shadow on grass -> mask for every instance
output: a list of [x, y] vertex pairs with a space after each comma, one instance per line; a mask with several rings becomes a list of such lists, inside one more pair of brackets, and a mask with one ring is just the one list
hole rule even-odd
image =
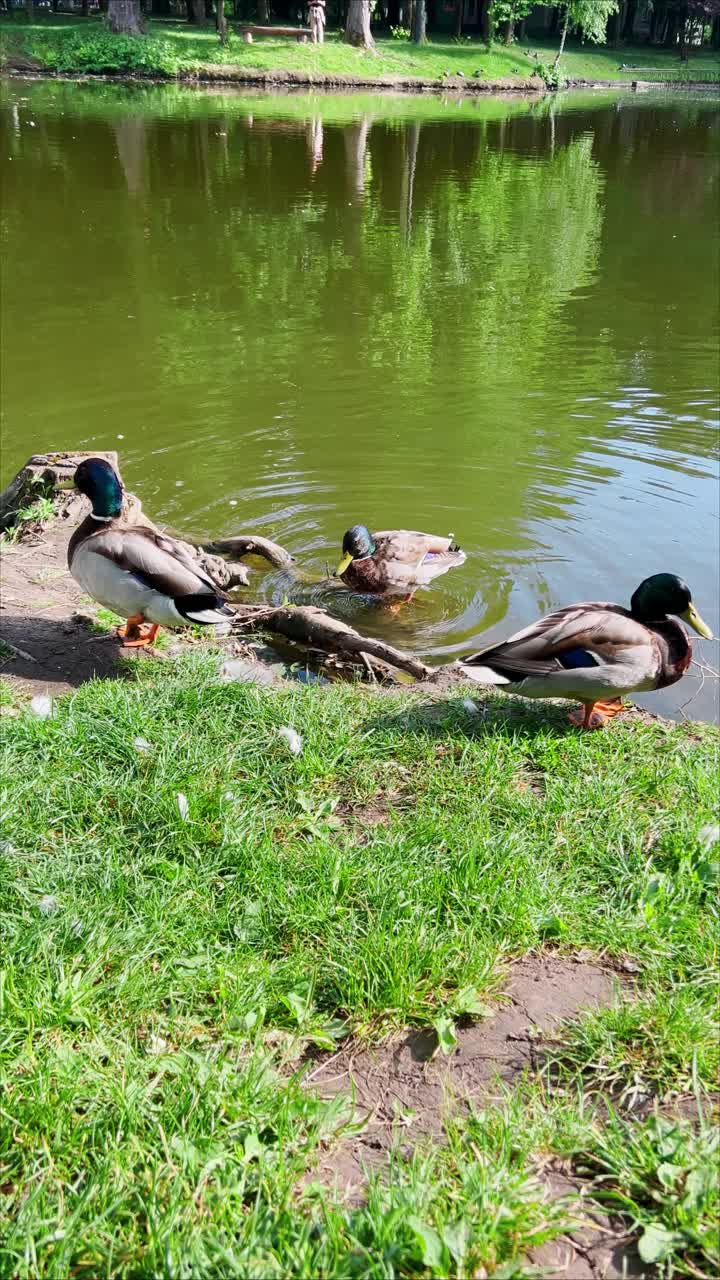
[[407, 710], [374, 717], [370, 723], [372, 729], [401, 734], [412, 733], [430, 738], [440, 737], [447, 738], [449, 733], [459, 738], [478, 739], [487, 735], [513, 737], [518, 734], [543, 735], [550, 733], [557, 736], [578, 735], [586, 733], [570, 723], [567, 716], [572, 704], [555, 705], [549, 702], [534, 704], [519, 700], [495, 698], [477, 702], [477, 713], [466, 709], [463, 698], [454, 694], [442, 699], [409, 706]]

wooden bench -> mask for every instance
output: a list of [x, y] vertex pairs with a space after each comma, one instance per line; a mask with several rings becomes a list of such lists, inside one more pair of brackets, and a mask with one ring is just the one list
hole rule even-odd
[[242, 24], [236, 28], [237, 32], [242, 38], [245, 43], [252, 43], [255, 36], [282, 37], [294, 38], [300, 43], [306, 43], [311, 34], [310, 28], [302, 28], [283, 26], [265, 26]]

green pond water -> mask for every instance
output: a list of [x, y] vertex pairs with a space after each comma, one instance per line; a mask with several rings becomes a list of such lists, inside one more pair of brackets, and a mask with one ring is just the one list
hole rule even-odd
[[[720, 122], [717, 99], [593, 96], [523, 100], [243, 94], [160, 87], [12, 81], [3, 87], [0, 150], [3, 190], [3, 482], [35, 451], [57, 448], [118, 448], [125, 479], [154, 519], [189, 533], [220, 536], [248, 529], [277, 539], [297, 555], [297, 573], [254, 569], [250, 598], [322, 602], [356, 625], [438, 662], [453, 660], [562, 603], [586, 599], [625, 601], [644, 575], [666, 568], [686, 577], [705, 620], [718, 632], [718, 190]], [[455, 534], [469, 558], [397, 616], [329, 581], [344, 530], [355, 522]], [[662, 713], [712, 718], [717, 706], [718, 680], [698, 674], [642, 702]], [[717, 669], [718, 644], [697, 642], [696, 657]]]

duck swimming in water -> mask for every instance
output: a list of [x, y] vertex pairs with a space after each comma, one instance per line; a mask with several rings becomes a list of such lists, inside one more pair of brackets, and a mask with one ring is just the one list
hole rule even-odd
[[408, 602], [418, 588], [429, 586], [434, 579], [465, 562], [466, 555], [451, 539], [414, 531], [398, 530], [372, 533], [363, 525], [355, 525], [345, 533], [342, 545], [342, 558], [337, 567], [336, 574], [348, 586], [358, 591], [374, 594], [403, 595]]
[[68, 566], [73, 577], [92, 598], [128, 621], [118, 629], [126, 647], [142, 647], [153, 643], [161, 626], [172, 628], [193, 624], [220, 625], [234, 616], [223, 595], [186, 549], [173, 539], [146, 525], [126, 523], [122, 517], [123, 488], [115, 469], [104, 459], [88, 458], [78, 466], [71, 484], [91, 500], [92, 511], [73, 534], [68, 547]]
[[678, 682], [690, 666], [693, 647], [679, 617], [704, 639], [712, 639], [712, 633], [693, 606], [690, 589], [677, 575], [661, 572], [644, 580], [633, 594], [629, 610], [615, 604], [603, 602], [580, 603], [556, 610], [503, 642], [475, 654], [460, 665], [464, 674], [478, 683], [502, 686], [503, 690], [531, 698], [572, 698], [580, 701], [583, 709], [570, 714], [571, 722], [585, 729], [604, 727], [608, 718], [623, 710], [621, 695], [664, 688]]

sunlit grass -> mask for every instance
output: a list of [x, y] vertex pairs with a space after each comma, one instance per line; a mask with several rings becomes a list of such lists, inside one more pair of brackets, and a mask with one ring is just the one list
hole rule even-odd
[[[559, 708], [524, 709], [495, 698], [484, 715], [471, 715], [458, 697], [428, 708], [410, 695], [383, 696], [352, 687], [263, 689], [218, 680], [219, 657], [205, 651], [179, 661], [140, 662], [129, 679], [92, 683], [57, 703], [53, 718], [4, 718], [0, 918], [3, 932], [0, 983], [0, 1273], [18, 1276], [184, 1274], [342, 1275], [386, 1276], [389, 1255], [396, 1274], [456, 1275], [503, 1266], [520, 1277], [523, 1250], [563, 1229], [565, 1207], [548, 1208], [533, 1171], [538, 1149], [591, 1151], [620, 1171], [617, 1135], [583, 1141], [580, 1119], [544, 1108], [475, 1120], [472, 1141], [450, 1126], [446, 1149], [423, 1148], [397, 1161], [391, 1185], [379, 1179], [362, 1210], [334, 1208], [303, 1181], [319, 1145], [337, 1137], [349, 1115], [343, 1103], [327, 1106], [302, 1089], [290, 1069], [306, 1045], [332, 1049], [347, 1033], [375, 1037], [394, 1027], [452, 1016], [457, 990], [470, 987], [492, 1004], [498, 964], [535, 946], [586, 947], [633, 959], [640, 998], [636, 1011], [606, 1010], [581, 1021], [561, 1051], [565, 1088], [674, 1090], [711, 1083], [717, 1064], [713, 866], [700, 833], [716, 807], [716, 731], [620, 722], [604, 735], [570, 731]], [[279, 728], [295, 728], [303, 748], [294, 756]]]
[[[203, 63], [229, 63], [250, 69], [294, 71], [360, 77], [426, 77], [437, 81], [450, 74], [491, 79], [511, 77], [525, 80], [533, 74], [536, 52], [544, 62], [552, 61], [557, 47], [553, 41], [532, 39], [511, 45], [495, 44], [490, 48], [475, 38], [458, 41], [433, 35], [425, 47], [377, 36], [375, 53], [358, 50], [345, 44], [339, 32], [329, 32], [323, 47], [288, 40], [259, 38], [250, 46], [235, 36], [231, 22], [229, 43], [222, 47], [212, 26], [200, 30], [183, 22], [150, 21], [141, 59], [115, 43], [105, 44], [102, 19], [38, 18], [32, 25], [11, 18], [0, 25], [0, 32], [6, 52], [19, 48], [57, 70], [121, 70], [127, 62], [127, 69], [171, 75], [189, 71]], [[644, 66], [658, 70], [672, 78], [717, 77], [720, 72], [718, 53], [709, 49], [693, 54], [688, 64], [681, 64], [676, 51], [641, 46], [618, 49], [570, 42], [563, 58], [563, 72], [569, 78], [599, 79], [630, 83]]]

